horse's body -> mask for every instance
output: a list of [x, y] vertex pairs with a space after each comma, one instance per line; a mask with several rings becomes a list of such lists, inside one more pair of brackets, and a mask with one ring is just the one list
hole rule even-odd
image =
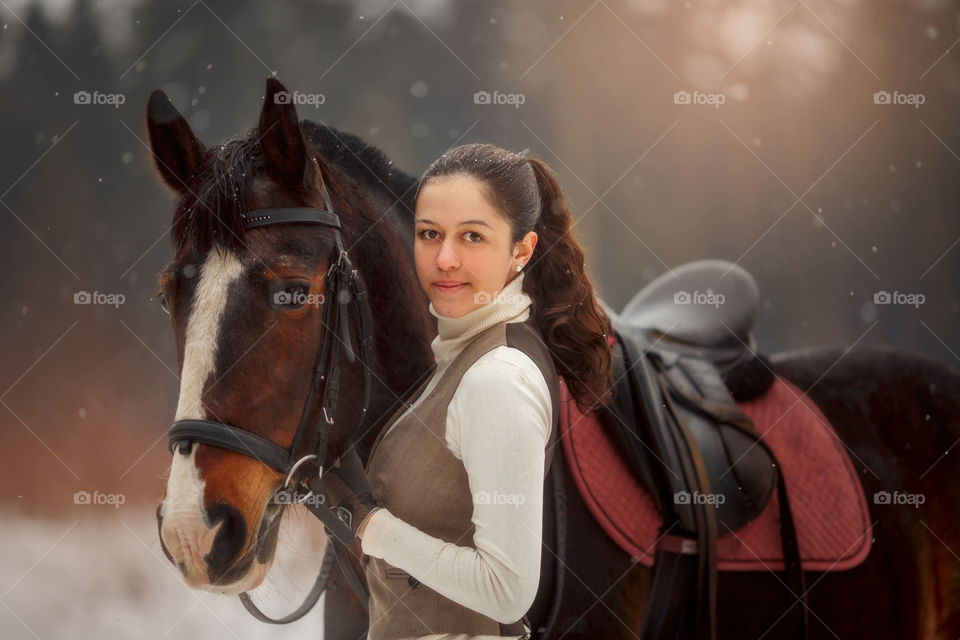
[[[852, 452], [868, 498], [880, 490], [922, 493], [927, 497], [923, 506], [887, 505], [872, 507], [874, 544], [866, 562], [853, 570], [823, 574], [807, 573], [810, 638], [904, 639], [960, 637], [960, 482], [949, 459], [940, 460], [960, 436], [960, 377], [953, 370], [918, 355], [886, 349], [864, 348], [851, 351], [819, 349], [773, 357], [774, 371], [808, 393]], [[331, 128], [305, 122], [301, 125], [314, 154], [323, 159], [326, 183], [337, 182], [342, 217], [344, 244], [352, 248], [354, 264], [368, 283], [377, 357], [371, 421], [362, 434], [339, 434], [341, 440], [355, 438], [363, 461], [395, 403], [428, 371], [431, 361], [429, 343], [435, 333], [414, 273], [411, 249], [414, 180], [396, 171], [380, 152]], [[594, 521], [566, 468], [564, 456], [558, 451], [553, 463], [563, 466], [567, 512], [565, 574], [560, 613], [551, 637], [638, 638], [653, 574], [617, 547]], [[719, 580], [718, 626], [721, 638], [777, 638], [786, 636], [786, 611], [798, 600], [773, 573], [720, 573]], [[239, 495], [235, 500], [267, 501], [278, 479], [266, 475], [243, 492], [228, 484], [242, 482], [245, 476], [230, 472], [229, 464], [240, 464], [232, 453], [217, 458], [207, 451], [205, 462], [196, 462], [206, 482], [205, 504], [214, 505]], [[357, 639], [367, 630], [367, 617], [343, 577], [335, 572], [325, 599], [325, 639]], [[529, 615], [534, 629], [543, 624], [553, 603], [556, 555], [552, 490], [548, 482], [544, 510], [542, 586]], [[257, 188], [253, 199], [271, 206], [302, 205], [303, 196], [284, 196], [274, 188]], [[234, 548], [263, 547], [255, 532], [271, 523], [245, 522], [245, 536], [231, 548], [235, 565], [245, 556]], [[204, 399], [222, 410], [226, 404], [205, 386]], [[248, 520], [261, 515], [255, 508], [237, 508]], [[162, 148], [160, 133], [151, 137], [155, 151]], [[222, 356], [230, 367], [240, 360], [236, 357]], [[228, 307], [231, 313], [242, 315], [241, 307]], [[244, 319], [224, 316], [223, 324]], [[166, 154], [168, 166], [178, 154]], [[174, 321], [179, 334], [188, 331]], [[260, 121], [263, 131], [268, 104]], [[213, 579], [202, 587], [217, 588]]]

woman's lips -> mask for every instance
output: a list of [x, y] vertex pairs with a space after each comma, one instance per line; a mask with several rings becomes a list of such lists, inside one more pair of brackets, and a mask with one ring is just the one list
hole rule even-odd
[[455, 292], [460, 290], [465, 287], [466, 287], [467, 283], [462, 282], [446, 281], [439, 281], [433, 283], [435, 287], [441, 291], [446, 293]]

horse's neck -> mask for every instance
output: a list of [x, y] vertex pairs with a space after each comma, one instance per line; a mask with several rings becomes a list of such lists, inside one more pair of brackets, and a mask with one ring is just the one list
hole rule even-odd
[[436, 325], [428, 312], [427, 302], [416, 276], [412, 250], [414, 234], [413, 211], [416, 181], [395, 168], [382, 152], [354, 137], [323, 126], [310, 124], [308, 128], [311, 142], [337, 175], [331, 176], [340, 184], [349, 185], [345, 192], [356, 192], [364, 196], [351, 203], [357, 215], [348, 222], [350, 229], [344, 229], [344, 243], [351, 248], [351, 257], [367, 288], [371, 320], [370, 331], [374, 341], [373, 387], [369, 417], [376, 422], [365, 425], [366, 434], [361, 437], [361, 448], [371, 444], [392, 406], [415, 386], [434, 361], [430, 345]]
[[350, 248], [354, 265], [359, 270], [367, 290], [371, 324], [370, 333], [373, 338], [372, 393], [368, 415], [372, 421], [365, 424], [359, 444], [364, 456], [395, 407], [423, 377], [434, 361], [430, 345], [436, 327], [429, 314], [425, 297], [417, 279], [412, 256], [413, 230], [412, 215], [400, 211], [395, 216], [386, 215], [390, 209], [405, 209], [383, 196], [383, 189], [375, 199], [358, 185], [371, 204], [385, 203], [373, 210], [364, 210], [365, 203], [357, 203], [357, 216], [345, 231], [349, 233], [344, 239], [345, 245]]

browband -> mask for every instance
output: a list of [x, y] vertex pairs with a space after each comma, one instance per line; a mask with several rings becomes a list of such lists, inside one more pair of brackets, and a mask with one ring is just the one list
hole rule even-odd
[[245, 225], [247, 229], [276, 224], [287, 223], [307, 223], [320, 224], [338, 229], [342, 228], [338, 216], [330, 211], [309, 207], [262, 209], [243, 214]]

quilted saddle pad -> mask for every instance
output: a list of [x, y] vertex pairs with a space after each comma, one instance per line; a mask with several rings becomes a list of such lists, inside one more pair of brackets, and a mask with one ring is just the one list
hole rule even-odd
[[[797, 533], [803, 568], [812, 571], [834, 571], [854, 568], [868, 556], [872, 541], [868, 509], [863, 489], [846, 450], [820, 410], [790, 382], [778, 377], [769, 391], [758, 399], [739, 403], [776, 456], [784, 473]], [[561, 380], [560, 424], [564, 455], [583, 499], [603, 530], [626, 552], [646, 566], [652, 566], [662, 521], [651, 496], [634, 477], [594, 413], [582, 414]], [[718, 569], [724, 571], [783, 570], [777, 496], [776, 492], [760, 516], [739, 530], [718, 536]]]

